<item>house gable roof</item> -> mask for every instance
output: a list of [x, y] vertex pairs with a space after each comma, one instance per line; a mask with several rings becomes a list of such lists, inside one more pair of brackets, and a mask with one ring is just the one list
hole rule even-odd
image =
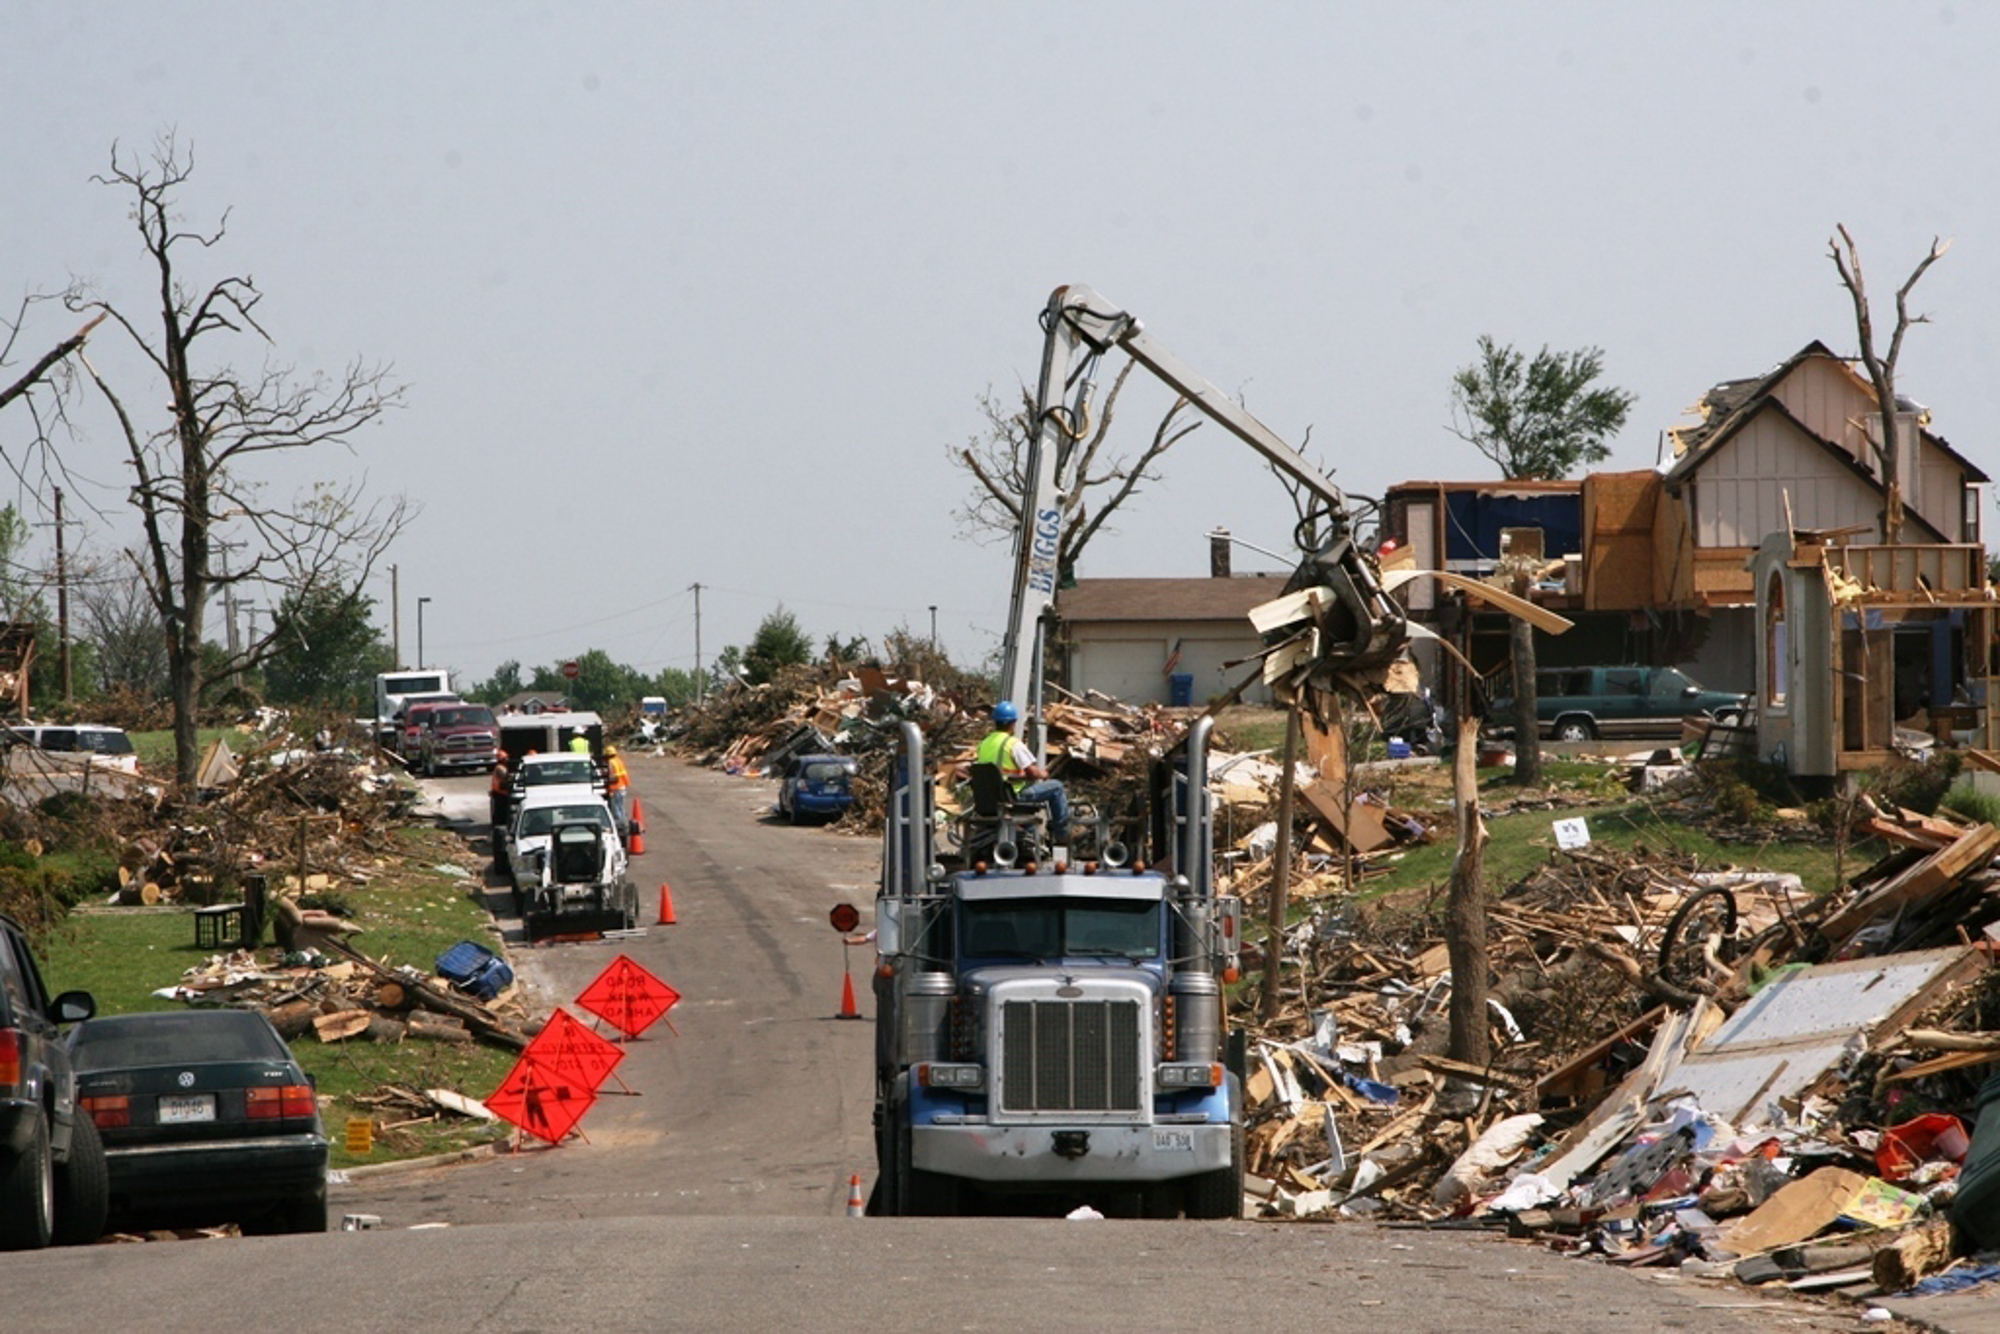
[[[1704, 422], [1677, 433], [1685, 452], [1663, 473], [1667, 487], [1677, 492], [1720, 449], [1754, 419], [1766, 411], [1776, 411], [1802, 435], [1825, 449], [1878, 495], [1886, 495], [1886, 487], [1868, 467], [1835, 442], [1827, 439], [1802, 422], [1772, 391], [1808, 358], [1821, 357], [1830, 361], [1865, 390], [1871, 386], [1854, 371], [1851, 362], [1815, 339], [1772, 371], [1759, 378], [1722, 382], [1703, 396], [1710, 413]], [[1920, 435], [1964, 470], [1966, 482], [1990, 482], [1986, 474], [1933, 432], [1923, 428]], [[1941, 530], [1906, 504], [1906, 513], [1942, 542]]]
[[1056, 613], [1065, 623], [1130, 622], [1147, 621], [1235, 623], [1248, 632], [1247, 614], [1251, 608], [1280, 596], [1288, 575], [1276, 574], [1189, 578], [1084, 578], [1057, 594]]

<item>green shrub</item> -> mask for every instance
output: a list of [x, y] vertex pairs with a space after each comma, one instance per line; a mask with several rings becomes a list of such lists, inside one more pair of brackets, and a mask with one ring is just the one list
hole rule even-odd
[[1951, 788], [1940, 801], [1939, 806], [1973, 821], [2000, 826], [2000, 795], [1978, 790], [1966, 783]]
[[1876, 801], [1932, 815], [1956, 780], [1963, 756], [1956, 750], [1935, 750], [1923, 761], [1896, 760], [1876, 771], [1869, 790]]

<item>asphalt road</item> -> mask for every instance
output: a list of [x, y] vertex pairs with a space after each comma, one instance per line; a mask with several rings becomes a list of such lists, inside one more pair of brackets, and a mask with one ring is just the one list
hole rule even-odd
[[[290, 1329], [297, 1331], [759, 1330], [1032, 1329], [1149, 1330], [1347, 1327], [1366, 1329], [1586, 1331], [1855, 1329], [1853, 1314], [1770, 1303], [1741, 1290], [1561, 1259], [1541, 1248], [1485, 1238], [1339, 1225], [982, 1219], [847, 1219], [847, 1175], [870, 1177], [871, 1023], [837, 1020], [843, 949], [825, 914], [843, 899], [868, 912], [877, 857], [873, 844], [766, 820], [773, 786], [638, 755], [630, 763], [645, 808], [647, 849], [634, 866], [649, 911], [668, 883], [679, 923], [618, 944], [557, 945], [515, 952], [524, 979], [564, 1004], [622, 950], [683, 993], [672, 1020], [633, 1044], [618, 1073], [633, 1094], [608, 1096], [582, 1122], [588, 1140], [448, 1168], [360, 1180], [334, 1189], [333, 1214], [379, 1214], [381, 1229], [321, 1236], [178, 1242], [0, 1255], [0, 1328], [27, 1331]], [[483, 779], [440, 783], [449, 810], [483, 815]], [[867, 1012], [869, 955], [856, 951], [857, 992]]]

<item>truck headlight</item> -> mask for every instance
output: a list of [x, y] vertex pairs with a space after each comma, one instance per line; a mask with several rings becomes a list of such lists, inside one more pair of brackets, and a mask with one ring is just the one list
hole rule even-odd
[[917, 1081], [921, 1087], [964, 1091], [983, 1089], [985, 1080], [984, 1066], [975, 1064], [924, 1062], [915, 1067]]
[[1218, 1063], [1165, 1063], [1156, 1068], [1156, 1085], [1161, 1089], [1215, 1088], [1223, 1083], [1223, 1066]]

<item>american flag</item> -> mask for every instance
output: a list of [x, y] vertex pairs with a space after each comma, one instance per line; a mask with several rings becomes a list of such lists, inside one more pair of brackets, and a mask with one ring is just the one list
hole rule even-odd
[[1171, 676], [1180, 664], [1183, 640], [1177, 639], [1165, 661], [1162, 671], [1162, 676]]

